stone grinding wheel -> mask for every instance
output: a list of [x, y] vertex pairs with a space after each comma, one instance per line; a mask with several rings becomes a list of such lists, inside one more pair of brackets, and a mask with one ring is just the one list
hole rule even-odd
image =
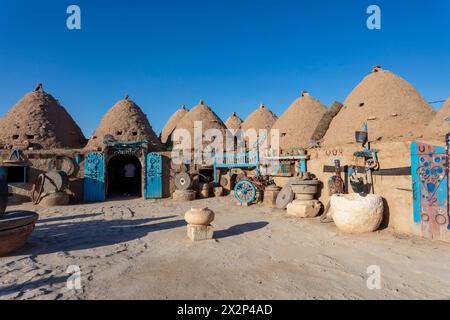
[[291, 203], [294, 199], [295, 194], [294, 193], [290, 185], [291, 184], [287, 185], [279, 192], [279, 193], [276, 200], [276, 207], [279, 209], [285, 209], [289, 203]]
[[182, 173], [177, 173], [174, 178], [175, 182], [175, 185], [178, 190], [188, 190], [192, 185], [192, 180], [189, 174], [185, 172], [180, 172]]
[[52, 192], [61, 191], [65, 189], [68, 185], [68, 178], [67, 174], [63, 171], [51, 171], [46, 173], [45, 174], [46, 178], [44, 182], [44, 191], [45, 193]]
[[192, 190], [176, 190], [173, 194], [172, 196], [174, 201], [190, 201], [195, 200], [196, 196], [196, 192]]
[[34, 212], [28, 211], [11, 211], [13, 212], [8, 212], [2, 216], [1, 215], [0, 222], [0, 231], [13, 229], [17, 228], [36, 222], [38, 218], [38, 214]]

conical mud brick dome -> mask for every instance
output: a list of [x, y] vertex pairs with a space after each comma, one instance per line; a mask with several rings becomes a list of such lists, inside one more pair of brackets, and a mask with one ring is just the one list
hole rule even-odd
[[286, 150], [296, 148], [308, 147], [312, 135], [319, 122], [327, 110], [326, 106], [306, 92], [302, 92], [301, 97], [295, 100], [291, 105], [275, 123], [271, 129], [278, 129], [280, 136], [279, 140], [281, 150]]
[[115, 104], [103, 117], [100, 124], [89, 141], [86, 148], [96, 150], [100, 148], [103, 149], [105, 146], [103, 142], [106, 135], [112, 135], [116, 140], [127, 142], [142, 140], [148, 141], [148, 147], [149, 151], [159, 151], [163, 149], [157, 136], [153, 130], [146, 116], [140, 108], [140, 107], [127, 97], [126, 97]]
[[19, 147], [31, 147], [36, 149], [69, 148], [78, 148], [82, 147], [85, 141], [82, 131], [65, 109], [59, 103], [54, 97], [43, 90], [42, 85], [40, 85], [33, 91], [28, 93], [22, 98], [17, 103], [0, 121], [0, 141], [4, 147], [18, 146]]
[[447, 133], [450, 133], [450, 96], [438, 112], [434, 118], [429, 124], [425, 132], [424, 136], [427, 138], [432, 138], [441, 139], [445, 137]]
[[164, 145], [165, 144], [171, 141], [170, 137], [172, 133], [178, 124], [181, 120], [188, 112], [188, 111], [184, 105], [174, 113], [169, 119], [163, 128], [161, 132], [161, 141]]
[[365, 77], [348, 96], [342, 109], [333, 120], [324, 138], [324, 145], [330, 146], [355, 142], [355, 131], [359, 131], [364, 122], [368, 120], [369, 141], [379, 140], [384, 141], [405, 141], [414, 139], [422, 136], [426, 127], [436, 114], [434, 110], [415, 89], [412, 85], [392, 72], [375, 67], [372, 73]]
[[234, 111], [230, 117], [229, 117], [225, 123], [225, 124], [228, 129], [235, 130], [240, 129], [243, 122], [243, 121]]
[[249, 115], [246, 120], [242, 123], [241, 128], [245, 131], [250, 129], [254, 129], [258, 132], [262, 129], [270, 130], [276, 121], [277, 119], [276, 115], [271, 111], [262, 103], [259, 108]]
[[[205, 105], [204, 101], [202, 99], [199, 104], [191, 109], [181, 120], [174, 130], [183, 129], [190, 133], [192, 143], [193, 143], [195, 138], [194, 133], [194, 127], [201, 125], [203, 135], [205, 135], [205, 132], [210, 129], [217, 129], [222, 133], [224, 142], [225, 142], [225, 135], [226, 129], [225, 125], [221, 119], [213, 112], [209, 106]], [[209, 142], [205, 141], [205, 145]], [[174, 143], [178, 143], [175, 140]], [[194, 147], [192, 144], [192, 149]]]

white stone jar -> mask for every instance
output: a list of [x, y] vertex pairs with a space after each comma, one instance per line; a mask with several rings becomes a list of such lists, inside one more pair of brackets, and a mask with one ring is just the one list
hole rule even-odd
[[213, 211], [207, 208], [191, 208], [190, 210], [185, 213], [185, 220], [188, 224], [195, 225], [209, 226], [210, 224], [214, 219], [215, 215]]
[[331, 197], [330, 202], [330, 209], [334, 221], [339, 230], [346, 233], [361, 233], [372, 232], [378, 229], [383, 219], [384, 206], [382, 196], [370, 194], [365, 195], [355, 194], [336, 194]]

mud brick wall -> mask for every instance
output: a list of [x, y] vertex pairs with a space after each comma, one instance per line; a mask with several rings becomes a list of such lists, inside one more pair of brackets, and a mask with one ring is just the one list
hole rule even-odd
[[[411, 175], [401, 176], [385, 176], [373, 175], [374, 191], [385, 199], [385, 218], [382, 226], [391, 228], [395, 232], [420, 235], [420, 227], [414, 223], [413, 216], [413, 204], [412, 181]], [[310, 159], [307, 163], [307, 170], [315, 175], [322, 183], [322, 188], [319, 194], [319, 200], [325, 205], [329, 202], [329, 197], [327, 183], [333, 173], [324, 172], [324, 166], [333, 166], [336, 159], [340, 161], [342, 167], [355, 165], [358, 166], [364, 166], [364, 161], [360, 158], [354, 158], [354, 152], [363, 150], [360, 144], [349, 144], [335, 147], [326, 147], [309, 150]], [[380, 169], [388, 169], [406, 167], [411, 167], [411, 155], [410, 150], [411, 142], [379, 142], [371, 144], [371, 149], [376, 149], [380, 165]], [[277, 177], [275, 181], [281, 188], [285, 184], [288, 178]], [[423, 141], [434, 145], [443, 145], [442, 141]], [[348, 185], [348, 192], [353, 193], [352, 189]], [[346, 175], [342, 173], [343, 179]], [[450, 231], [448, 241], [450, 242]]]
[[[72, 158], [74, 161], [76, 156], [80, 156], [81, 162], [76, 166], [74, 175], [69, 178], [69, 193], [71, 197], [71, 203], [76, 203], [82, 201], [83, 195], [83, 161], [84, 158], [82, 150], [76, 149], [56, 149], [51, 151], [43, 150], [28, 150], [24, 151], [30, 165], [28, 171], [28, 176], [27, 183], [10, 183], [10, 192], [14, 195], [9, 200], [13, 202], [26, 202], [31, 201], [31, 192], [33, 183], [34, 183], [39, 175], [48, 171], [48, 167], [49, 161], [58, 157], [62, 157], [66, 156]], [[2, 150], [0, 154], [1, 161], [8, 158], [10, 151], [8, 150]]]

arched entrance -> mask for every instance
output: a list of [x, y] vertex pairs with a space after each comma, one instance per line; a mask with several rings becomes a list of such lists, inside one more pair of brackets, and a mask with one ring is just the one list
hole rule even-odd
[[115, 155], [109, 160], [107, 168], [107, 195], [109, 198], [114, 197], [138, 197], [142, 196], [142, 168], [141, 163], [137, 157], [133, 155]]

